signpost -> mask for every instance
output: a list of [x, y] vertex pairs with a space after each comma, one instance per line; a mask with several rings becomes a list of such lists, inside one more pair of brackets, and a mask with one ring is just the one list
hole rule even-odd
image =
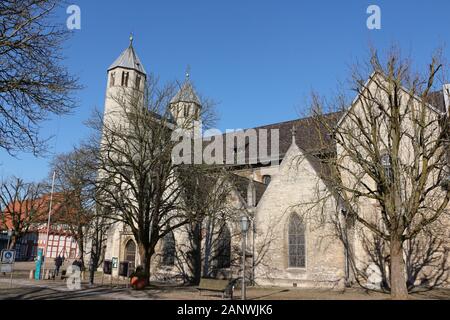
[[[118, 258], [116, 257], [112, 257], [112, 269], [117, 269], [118, 267]], [[111, 288], [113, 285], [113, 272], [112, 270], [111, 277]]]
[[15, 250], [2, 250], [1, 253], [1, 264], [12, 265], [14, 264], [15, 260]]
[[41, 271], [43, 259], [43, 250], [44, 249], [40, 248], [38, 250], [37, 258], [35, 262], [35, 280], [40, 280], [41, 278]]
[[16, 254], [15, 250], [2, 250], [1, 252], [0, 265], [0, 272], [6, 273], [10, 273], [10, 287], [12, 287], [12, 282], [15, 259], [15, 254]]

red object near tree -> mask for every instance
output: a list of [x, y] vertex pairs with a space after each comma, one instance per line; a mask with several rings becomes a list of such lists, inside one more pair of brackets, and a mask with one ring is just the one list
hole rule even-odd
[[136, 290], [143, 290], [146, 286], [146, 282], [147, 282], [145, 278], [140, 277], [136, 276], [135, 276], [131, 278], [130, 283], [132, 288]]

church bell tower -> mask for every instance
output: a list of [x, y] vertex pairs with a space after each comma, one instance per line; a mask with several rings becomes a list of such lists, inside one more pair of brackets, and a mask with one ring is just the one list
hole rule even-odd
[[144, 94], [146, 85], [147, 75], [145, 69], [135, 51], [133, 44], [133, 36], [130, 36], [130, 44], [114, 62], [108, 69], [107, 75], [108, 75], [105, 103], [105, 111], [104, 109], [105, 120], [115, 121], [121, 118], [120, 115], [124, 110], [124, 105], [137, 106], [141, 105], [144, 106]]
[[170, 110], [173, 117], [178, 128], [185, 130], [187, 134], [193, 137], [198, 137], [201, 124], [201, 114], [202, 108], [201, 103], [196, 93], [190, 78], [189, 72], [187, 72], [185, 80], [177, 94], [172, 99], [170, 102]]

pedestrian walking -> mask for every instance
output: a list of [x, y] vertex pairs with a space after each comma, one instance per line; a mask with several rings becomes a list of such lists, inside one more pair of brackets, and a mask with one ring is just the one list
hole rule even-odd
[[57, 258], [55, 258], [55, 275], [58, 276], [59, 274], [60, 267], [62, 266], [63, 260], [59, 254]]

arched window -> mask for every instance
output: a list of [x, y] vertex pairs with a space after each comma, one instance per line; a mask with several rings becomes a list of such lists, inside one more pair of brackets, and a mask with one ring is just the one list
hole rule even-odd
[[126, 245], [125, 248], [125, 261], [129, 261], [130, 262], [135, 263], [136, 253], [136, 245], [134, 241], [133, 240], [129, 240]]
[[306, 266], [305, 249], [305, 229], [301, 219], [297, 214], [292, 214], [289, 221], [288, 234], [288, 253], [289, 257], [288, 266], [291, 268], [303, 268]]
[[128, 85], [129, 76], [129, 72], [127, 72], [123, 71], [122, 74], [122, 80], [121, 85], [125, 87], [129, 86]]
[[226, 225], [225, 225], [221, 228], [217, 241], [217, 247], [216, 254], [217, 264], [217, 268], [221, 269], [225, 268], [229, 268], [231, 265], [231, 235], [230, 231]]
[[115, 72], [113, 72], [111, 73], [110, 82], [110, 87], [116, 86], [115, 85]]
[[141, 82], [141, 77], [138, 73], [136, 76], [136, 80], [135, 85], [137, 90], [138, 89], [139, 91]]
[[169, 232], [171, 233], [166, 234], [163, 239], [163, 245], [162, 256], [163, 254], [162, 261], [162, 265], [167, 266], [174, 266], [175, 262], [175, 249], [176, 251], [175, 244], [175, 240], [173, 232]]
[[271, 177], [270, 175], [267, 175], [263, 176], [263, 182], [265, 185], [269, 185], [271, 181]]
[[184, 117], [187, 118], [189, 117], [190, 110], [190, 106], [189, 105], [185, 105], [184, 108]]

